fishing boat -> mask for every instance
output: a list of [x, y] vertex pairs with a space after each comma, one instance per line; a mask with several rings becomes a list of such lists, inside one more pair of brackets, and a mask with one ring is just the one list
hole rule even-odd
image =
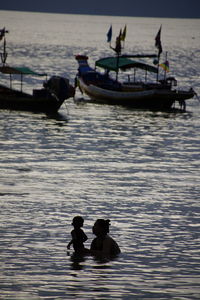
[[[90, 100], [94, 102], [116, 105], [131, 106], [129, 107], [157, 110], [168, 110], [175, 106], [176, 101], [178, 103], [180, 109], [185, 110], [186, 107], [185, 100], [192, 98], [195, 94], [192, 88], [188, 90], [179, 90], [177, 87], [177, 81], [173, 76], [167, 77], [167, 71], [166, 69], [162, 79], [159, 78], [159, 68], [160, 66], [159, 61], [161, 50], [159, 47], [159, 55], [155, 54], [144, 54], [126, 55], [121, 54], [121, 45], [117, 44], [120, 43], [121, 38], [120, 36], [116, 39], [116, 45], [115, 49], [116, 55], [100, 59], [95, 62], [95, 66], [93, 69], [88, 63], [88, 56], [84, 55], [77, 55], [76, 59], [78, 63], [78, 73], [76, 77], [76, 85], [80, 88], [81, 92], [89, 96]], [[133, 79], [132, 79], [129, 71], [127, 79], [123, 77], [123, 81], [119, 80], [119, 72], [126, 73], [127, 70], [133, 70]], [[137, 70], [144, 70], [144, 80], [136, 80], [136, 74]], [[148, 81], [148, 73], [155, 74], [155, 81]], [[145, 62], [144, 59], [152, 59], [156, 62], [157, 66]], [[104, 69], [104, 73], [97, 70], [97, 67]], [[114, 77], [109, 74], [114, 71], [115, 75]], [[167, 64], [165, 66], [167, 69]]]
[[[47, 73], [39, 73], [34, 71], [27, 67], [15, 67], [9, 66], [6, 62], [7, 58], [5, 34], [9, 32], [3, 28], [0, 32], [0, 41], [3, 40], [3, 51], [1, 54], [1, 61], [0, 72], [6, 76], [9, 76], [9, 86], [0, 84], [0, 109], [4, 109], [17, 110], [39, 112], [52, 113], [57, 112], [65, 100], [69, 98], [74, 96], [75, 91], [74, 87], [70, 84], [68, 79], [58, 76], [53, 76], [47, 80]], [[23, 82], [24, 76], [42, 76], [46, 77], [45, 81], [43, 82], [43, 86], [39, 89], [33, 89], [32, 93], [27, 93], [23, 91]], [[20, 84], [20, 88], [16, 90], [13, 86], [13, 76], [19, 77], [18, 84]]]

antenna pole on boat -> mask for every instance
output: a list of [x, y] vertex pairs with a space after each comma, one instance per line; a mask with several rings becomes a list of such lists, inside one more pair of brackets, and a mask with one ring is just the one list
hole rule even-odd
[[160, 58], [160, 54], [158, 52], [158, 61], [157, 74], [157, 82], [159, 79], [159, 70]]
[[116, 77], [116, 82], [118, 79], [119, 65], [119, 56], [120, 56], [118, 52], [117, 55], [117, 64]]
[[[164, 73], [164, 82], [166, 80], [166, 76], [167, 70], [165, 66]], [[167, 63], [167, 59], [168, 53], [166, 51], [165, 65]]]

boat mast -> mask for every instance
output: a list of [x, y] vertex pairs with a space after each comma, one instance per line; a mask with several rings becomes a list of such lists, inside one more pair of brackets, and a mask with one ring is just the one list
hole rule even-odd
[[[6, 50], [6, 38], [5, 34], [8, 33], [9, 33], [9, 31], [5, 29], [5, 27], [2, 29], [0, 31], [0, 42], [3, 39], [4, 40], [3, 45], [3, 53], [0, 53], [1, 58], [1, 62], [4, 68], [4, 66], [5, 66], [8, 54]], [[12, 88], [12, 77], [10, 73], [10, 88]]]
[[110, 48], [115, 51], [116, 55], [116, 81], [118, 80], [119, 64], [119, 60], [121, 53], [122, 48], [121, 43], [121, 34], [120, 32], [119, 36], [116, 37], [115, 48], [112, 47], [110, 43]]
[[159, 78], [159, 70], [160, 56], [162, 52], [161, 36], [161, 33], [162, 25], [161, 25], [159, 30], [155, 38], [155, 46], [158, 50], [158, 55], [157, 57], [158, 61], [157, 76], [157, 82]]
[[4, 39], [3, 48], [3, 53], [1, 53], [1, 61], [3, 65], [3, 67], [6, 63], [6, 61], [8, 54], [6, 51], [6, 39], [5, 34], [9, 32], [9, 31], [6, 30], [5, 27], [4, 28], [0, 30], [0, 40]]
[[157, 82], [159, 80], [159, 76], [160, 62], [160, 53], [158, 49], [158, 53], [157, 60], [158, 58], [157, 67]]
[[[166, 81], [167, 65], [164, 69], [164, 81]], [[165, 64], [167, 64], [167, 59], [168, 53], [166, 51]]]

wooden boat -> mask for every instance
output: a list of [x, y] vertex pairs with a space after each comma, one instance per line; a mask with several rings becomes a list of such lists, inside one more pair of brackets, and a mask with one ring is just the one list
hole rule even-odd
[[[132, 58], [126, 56], [110, 57], [104, 58], [96, 61], [96, 67], [104, 68], [107, 71], [103, 74], [92, 68], [88, 64], [88, 57], [83, 55], [77, 55], [76, 59], [79, 65], [77, 77], [77, 84], [82, 92], [89, 96], [91, 100], [100, 103], [105, 103], [115, 105], [119, 105], [130, 106], [136, 108], [141, 108], [157, 110], [167, 110], [172, 108], [177, 100], [182, 109], [185, 110], [185, 100], [192, 98], [196, 93], [191, 89], [187, 91], [179, 90], [176, 87], [177, 83], [175, 78], [169, 77], [155, 82], [139, 81], [130, 81], [130, 76], [128, 81], [120, 82], [117, 77], [114, 79], [109, 76], [110, 71], [126, 70], [132, 68], [137, 69], [139, 68], [149, 72], [157, 73], [158, 71], [156, 67], [137, 61], [133, 61]], [[137, 55], [137, 57], [149, 57], [149, 55]]]
[[[25, 75], [34, 76], [46, 76], [47, 79], [47, 74], [43, 74], [32, 71], [30, 68], [24, 67], [12, 67], [6, 64], [7, 55], [6, 48], [6, 44], [5, 35], [8, 31], [4, 29], [0, 30], [0, 41], [4, 39], [3, 49], [3, 53], [1, 53], [1, 60], [2, 64], [0, 67], [0, 73], [9, 75], [9, 86], [6, 86], [0, 83], [0, 109], [22, 110], [24, 111], [43, 112], [48, 113], [57, 112], [65, 100], [69, 98], [74, 96], [75, 91], [74, 87], [70, 85], [69, 80], [65, 78], [57, 76], [53, 76], [48, 80], [46, 79], [41, 89], [33, 89], [32, 94], [26, 93], [23, 90], [23, 78]], [[12, 76], [20, 76], [20, 89], [13, 89], [13, 83]]]
[[[123, 31], [121, 29], [118, 37], [117, 35], [115, 48], [111, 47], [112, 29], [112, 25], [107, 34], [108, 41], [110, 44], [110, 48], [115, 51], [115, 56], [108, 57], [97, 60], [95, 64], [95, 68], [91, 68], [88, 63], [88, 57], [83, 55], [77, 55], [76, 59], [79, 65], [76, 80], [77, 84], [82, 92], [88, 95], [92, 101], [116, 105], [123, 105], [137, 108], [141, 108], [157, 110], [169, 110], [178, 102], [182, 110], [185, 110], [186, 105], [185, 100], [192, 98], [195, 94], [192, 88], [187, 91], [177, 89], [177, 80], [173, 77], [167, 77], [168, 65], [167, 56], [164, 64], [159, 63], [162, 51], [161, 38], [161, 26], [155, 38], [155, 45], [158, 50], [158, 54], [151, 54], [121, 55], [122, 47], [121, 42], [125, 41], [126, 33], [126, 25]], [[119, 80], [119, 71], [123, 72], [127, 70], [134, 70], [133, 75], [134, 79], [130, 80], [130, 73], [128, 76], [128, 80]], [[136, 70], [145, 70], [145, 79], [141, 80], [136, 80]], [[165, 69], [163, 79], [159, 79], [159, 67], [161, 66]], [[147, 73], [156, 74], [156, 79], [149, 81], [147, 79]], [[154, 59], [154, 66], [143, 61], [148, 58]], [[103, 68], [105, 71], [104, 75], [97, 71], [97, 67]], [[114, 79], [110, 74], [113, 70], [116, 75]]]

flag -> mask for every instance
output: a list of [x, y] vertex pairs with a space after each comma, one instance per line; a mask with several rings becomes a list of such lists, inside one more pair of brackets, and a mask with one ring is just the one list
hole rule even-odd
[[126, 29], [127, 31], [126, 26], [126, 24], [121, 35], [121, 41], [125, 41], [126, 35]]
[[107, 42], [111, 42], [112, 38], [112, 25], [111, 25], [107, 33]]
[[121, 28], [119, 34], [118, 38], [121, 42], [122, 39], [122, 30]]
[[161, 31], [162, 25], [161, 25], [159, 30], [155, 38], [155, 46], [158, 50], [158, 55], [159, 57], [162, 52], [161, 37]]
[[171, 71], [169, 69], [169, 63], [166, 59], [166, 61], [158, 65], [161, 67], [167, 72]]

